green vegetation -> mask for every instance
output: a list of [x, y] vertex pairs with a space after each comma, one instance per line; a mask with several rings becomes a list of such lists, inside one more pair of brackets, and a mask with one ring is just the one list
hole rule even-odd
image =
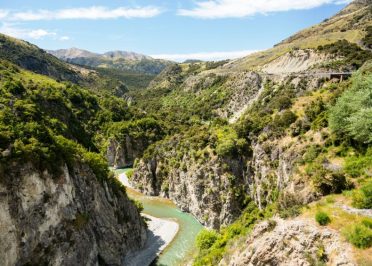
[[208, 231], [204, 230], [200, 232], [197, 238], [197, 244], [199, 251], [198, 255], [195, 259], [193, 265], [198, 266], [216, 265], [222, 258], [226, 250], [229, 243], [236, 239], [249, 233], [252, 229], [255, 224], [260, 220], [264, 218], [268, 218], [272, 215], [269, 209], [265, 212], [266, 211], [259, 211], [254, 202], [250, 202], [240, 217], [237, 221], [230, 225], [222, 229], [217, 233], [213, 231]]
[[[155, 75], [151, 74], [140, 73], [131, 71], [126, 71], [109, 68], [98, 68], [93, 70], [100, 72], [100, 76], [107, 77], [111, 77], [113, 78], [110, 78], [111, 81], [114, 77], [114, 81], [118, 80], [122, 82], [128, 87], [128, 91], [135, 91], [143, 89], [145, 89], [155, 77]], [[114, 88], [117, 83], [116, 81], [114, 84], [108, 84], [109, 89], [110, 88]], [[121, 96], [123, 95], [119, 95], [117, 96]]]
[[318, 224], [323, 226], [329, 224], [331, 220], [327, 213], [320, 211], [318, 211], [315, 216], [315, 220], [319, 223]]
[[358, 190], [353, 191], [352, 198], [352, 205], [357, 208], [362, 209], [371, 209], [372, 207], [372, 181], [370, 181], [370, 182], [363, 186]]
[[276, 203], [277, 210], [276, 211], [278, 212], [280, 217], [284, 219], [289, 218], [293, 218], [301, 214], [301, 210], [303, 206], [302, 200], [298, 198], [295, 194], [289, 193], [281, 193]]
[[331, 63], [329, 67], [338, 69], [342, 71], [346, 70], [350, 66], [354, 70], [360, 68], [364, 63], [372, 58], [372, 52], [365, 50], [361, 49], [357, 44], [351, 43], [346, 40], [339, 40], [337, 42], [318, 47], [318, 50], [325, 53], [332, 54], [338, 57], [342, 57], [344, 59]]
[[0, 53], [0, 59], [6, 60], [28, 70], [30, 70], [36, 73], [50, 76], [58, 80], [62, 80], [69, 81], [77, 83], [82, 81], [82, 77], [68, 67], [68, 65], [35, 46], [27, 42], [14, 39], [5, 35], [0, 34], [0, 44], [1, 48]]
[[353, 84], [351, 88], [343, 93], [341, 97], [337, 101], [336, 105], [330, 110], [329, 120], [330, 128], [339, 136], [349, 138], [364, 144], [368, 144], [372, 142], [372, 75], [362, 76], [359, 75], [355, 76]]
[[196, 245], [199, 250], [203, 250], [208, 249], [215, 243], [218, 237], [218, 234], [213, 230], [211, 230], [203, 229], [198, 235], [196, 239]]
[[359, 155], [354, 155], [350, 156], [345, 159], [345, 164], [344, 169], [345, 173], [355, 178], [358, 177], [365, 176], [367, 172], [372, 170], [372, 147], [369, 147], [365, 153], [363, 151], [358, 154]]
[[131, 169], [127, 171], [126, 174], [127, 178], [130, 180], [132, 177], [134, 173], [134, 171], [135, 170]]
[[[61, 83], [49, 78], [26, 71], [6, 61], [0, 61], [0, 74], [2, 78], [0, 82], [0, 150], [2, 155], [0, 159], [0, 171], [8, 171], [14, 163], [29, 162], [41, 171], [47, 170], [56, 176], [60, 173], [62, 165], [66, 163], [71, 169], [78, 162], [84, 163], [92, 170], [99, 181], [109, 183], [115, 193], [122, 193], [126, 190], [113, 176], [109, 174], [107, 162], [99, 152], [104, 148], [101, 144], [103, 139], [108, 138], [108, 130], [121, 121], [133, 119], [137, 116], [135, 111], [129, 108], [125, 101], [114, 97], [102, 99], [89, 91], [70, 83]], [[146, 127], [150, 122], [144, 118], [137, 122], [133, 121], [131, 125], [139, 125]], [[140, 132], [148, 132], [141, 127]]]
[[372, 49], [372, 26], [368, 26], [365, 31], [366, 31], [366, 35], [365, 36], [362, 40], [363, 45], [370, 49]]
[[138, 212], [142, 212], [144, 208], [143, 204], [139, 201], [135, 200], [131, 200], [132, 202], [136, 207], [138, 211]]
[[364, 221], [353, 225], [345, 229], [343, 233], [348, 241], [355, 246], [362, 249], [371, 247], [372, 245], [372, 223], [369, 219]]
[[71, 58], [67, 60], [70, 63], [94, 68], [105, 69], [118, 70], [122, 72], [142, 74], [149, 75], [156, 75], [160, 73], [164, 68], [172, 64], [170, 61], [163, 60], [159, 59], [145, 58], [137, 60], [128, 59], [124, 58], [120, 55], [113, 54], [112, 57], [95, 56], [93, 57], [83, 57]]

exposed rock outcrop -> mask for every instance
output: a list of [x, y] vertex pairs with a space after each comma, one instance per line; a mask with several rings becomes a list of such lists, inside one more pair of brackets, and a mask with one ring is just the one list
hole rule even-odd
[[3, 265], [116, 265], [121, 265], [126, 254], [142, 247], [146, 239], [146, 229], [138, 211], [125, 194], [115, 186], [109, 184], [105, 181], [99, 182], [88, 165], [76, 164], [72, 167], [63, 167], [60, 174], [51, 174], [46, 171], [41, 172], [33, 164], [13, 165], [5, 172], [0, 170], [0, 260]]
[[128, 167], [133, 165], [135, 158], [141, 157], [140, 156], [145, 149], [145, 145], [138, 140], [134, 141], [128, 136], [124, 136], [126, 137], [121, 141], [114, 139], [110, 139], [107, 149], [106, 157], [109, 164], [110, 165], [116, 168]]
[[[198, 161], [187, 154], [183, 159], [182, 166], [174, 167], [167, 173], [167, 161], [162, 158], [154, 158], [150, 160], [141, 160], [136, 167], [136, 170], [131, 181], [136, 187], [146, 194], [153, 195], [160, 195], [169, 198], [174, 201], [181, 210], [192, 213], [200, 221], [205, 225], [209, 227], [216, 228], [233, 222], [239, 215], [242, 209], [242, 198], [245, 187], [243, 168], [244, 161], [240, 158], [222, 160], [216, 156], [211, 154], [208, 161]], [[176, 152], [169, 152], [165, 158], [170, 158], [174, 157]]]
[[302, 265], [306, 266], [311, 265], [319, 265], [316, 263], [327, 263], [327, 265], [345, 265], [349, 266], [356, 265], [353, 259], [351, 246], [343, 241], [337, 232], [331, 229], [325, 228], [321, 228], [310, 221], [300, 219], [290, 220], [275, 219], [270, 222], [266, 221], [259, 224], [255, 227], [253, 231], [243, 244], [236, 246], [236, 252], [224, 258], [219, 265], [232, 265], [236, 266], [243, 265]]
[[310, 49], [304, 50], [297, 50], [289, 52], [281, 56], [269, 63], [262, 67], [262, 71], [269, 74], [288, 74], [301, 72], [309, 70], [310, 68], [320, 64], [321, 63], [329, 62], [332, 58], [328, 55], [318, 53]]

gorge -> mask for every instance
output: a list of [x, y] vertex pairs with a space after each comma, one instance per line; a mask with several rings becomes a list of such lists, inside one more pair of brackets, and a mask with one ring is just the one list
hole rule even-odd
[[190, 60], [178, 63], [122, 51], [95, 53], [78, 49], [46, 51], [28, 42], [0, 34], [0, 265], [235, 265], [371, 265], [372, 259], [372, 14], [372, 0], [357, 0], [351, 2], [337, 14], [280, 42], [272, 48], [233, 60], [209, 61]]

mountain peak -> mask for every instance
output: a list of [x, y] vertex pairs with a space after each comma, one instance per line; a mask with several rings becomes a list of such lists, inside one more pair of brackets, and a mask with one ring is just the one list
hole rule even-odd
[[118, 50], [114, 51], [110, 51], [103, 54], [104, 57], [112, 59], [119, 59], [134, 60], [151, 59], [151, 57], [141, 54], [133, 52], [123, 51]]
[[57, 58], [64, 59], [82, 58], [89, 57], [95, 57], [99, 55], [89, 51], [81, 49], [74, 47], [67, 49], [51, 50], [47, 52], [49, 53], [57, 57]]

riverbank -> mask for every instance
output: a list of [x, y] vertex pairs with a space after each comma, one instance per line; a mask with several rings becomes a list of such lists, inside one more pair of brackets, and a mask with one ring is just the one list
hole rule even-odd
[[147, 236], [147, 240], [145, 245], [142, 250], [128, 256], [125, 260], [124, 265], [139, 266], [150, 265], [160, 254], [172, 241], [176, 235], [179, 229], [178, 223], [173, 221], [157, 218], [149, 215], [143, 214], [142, 216], [146, 219], [148, 227]]
[[[112, 169], [116, 174], [119, 179], [127, 189], [127, 193], [129, 197], [142, 203], [144, 208], [142, 213], [164, 221], [176, 222], [178, 225], [178, 231], [172, 240], [164, 248], [160, 253], [156, 260], [155, 265], [160, 265], [173, 266], [184, 265], [186, 261], [190, 260], [195, 249], [195, 239], [197, 235], [203, 227], [193, 216], [178, 209], [174, 203], [171, 200], [159, 197], [155, 197], [147, 196], [134, 189], [131, 184], [126, 175], [122, 175], [131, 169], [127, 168], [125, 169]], [[160, 233], [164, 238], [165, 236], [160, 229]], [[170, 231], [168, 227], [166, 227], [166, 232]]]
[[[125, 265], [141, 266], [146, 265], [150, 265], [160, 254], [172, 241], [175, 237], [179, 229], [179, 225], [177, 222], [166, 219], [162, 219], [146, 214], [141, 214], [145, 219], [147, 223], [148, 228], [147, 235], [147, 240], [145, 245], [143, 249], [129, 256], [125, 260]], [[118, 178], [121, 183], [128, 188], [133, 189], [131, 185], [125, 172], [119, 175]]]
[[132, 185], [131, 185], [127, 176], [125, 172], [118, 175], [119, 182], [120, 181], [125, 187], [129, 188], [134, 189]]

